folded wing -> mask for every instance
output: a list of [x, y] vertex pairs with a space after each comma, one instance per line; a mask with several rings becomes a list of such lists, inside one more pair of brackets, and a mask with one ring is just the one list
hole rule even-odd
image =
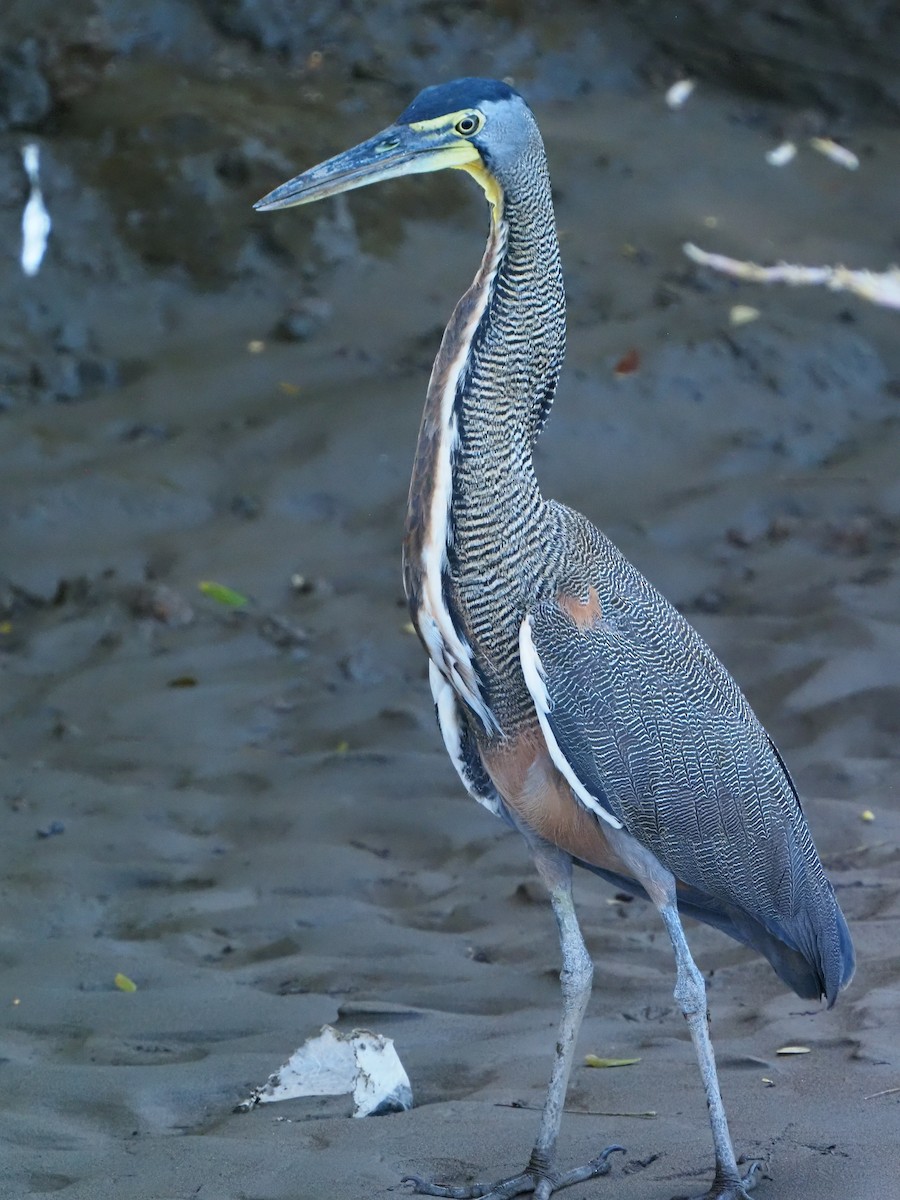
[[[535, 606], [524, 618], [520, 640], [522, 666], [551, 754], [576, 796], [602, 820], [622, 826], [657, 857], [694, 897], [695, 915], [724, 927], [720, 914], [734, 927], [751, 922], [804, 958], [814, 973], [819, 992], [832, 1002], [853, 971], [849, 934], [816, 851], [794, 787], [778, 753], [734, 681], [696, 632], [598, 532], [588, 527], [594, 544], [585, 561], [603, 564], [582, 595], [558, 594]], [[740, 936], [773, 958], [746, 930]]]

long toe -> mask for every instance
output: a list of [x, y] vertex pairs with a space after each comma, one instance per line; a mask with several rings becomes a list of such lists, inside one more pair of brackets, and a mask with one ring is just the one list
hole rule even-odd
[[742, 1184], [723, 1184], [715, 1185], [702, 1194], [690, 1196], [683, 1194], [675, 1196], [671, 1200], [750, 1200], [750, 1194]]
[[444, 1198], [448, 1200], [511, 1200], [515, 1196], [532, 1193], [536, 1200], [547, 1200], [554, 1193], [575, 1184], [605, 1175], [612, 1169], [608, 1158], [615, 1152], [625, 1152], [623, 1147], [616, 1145], [607, 1148], [585, 1165], [562, 1172], [549, 1171], [538, 1171], [530, 1167], [523, 1172], [492, 1184], [476, 1183], [468, 1185], [448, 1185], [427, 1180], [418, 1175], [407, 1175], [400, 1181], [413, 1184], [413, 1193]]
[[401, 1183], [409, 1183], [413, 1185], [413, 1194], [450, 1198], [448, 1200], [476, 1200], [486, 1195], [493, 1185], [474, 1184], [457, 1186], [440, 1184], [426, 1179], [422, 1176], [413, 1174], [401, 1177]]
[[557, 1191], [568, 1186], [608, 1174], [611, 1169], [610, 1156], [614, 1153], [625, 1153], [625, 1149], [618, 1145], [611, 1145], [603, 1150], [600, 1154], [583, 1166], [572, 1169], [555, 1177], [552, 1190]]
[[468, 1185], [449, 1185], [427, 1180], [423, 1176], [414, 1175], [404, 1176], [400, 1182], [413, 1183], [413, 1194], [417, 1194], [447, 1198], [447, 1200], [511, 1200], [512, 1197], [534, 1191], [536, 1182], [531, 1173], [525, 1172], [493, 1183], [475, 1183]]

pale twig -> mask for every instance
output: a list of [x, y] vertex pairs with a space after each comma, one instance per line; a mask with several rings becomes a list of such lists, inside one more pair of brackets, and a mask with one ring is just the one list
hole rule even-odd
[[833, 291], [847, 291], [879, 305], [900, 309], [900, 267], [892, 266], [882, 273], [866, 270], [853, 270], [840, 265], [834, 266], [809, 267], [781, 262], [773, 266], [766, 266], [705, 251], [690, 242], [683, 246], [685, 254], [694, 262], [742, 280], [761, 283], [785, 283], [792, 286], [824, 286]]
[[[654, 1110], [630, 1112], [617, 1112], [598, 1110], [574, 1109], [566, 1107], [563, 1112], [573, 1115], [582, 1115], [644, 1119], [655, 1119], [658, 1114]], [[515, 1102], [496, 1102], [495, 1107], [504, 1107], [529, 1111], [542, 1111], [541, 1106], [527, 1104]]]

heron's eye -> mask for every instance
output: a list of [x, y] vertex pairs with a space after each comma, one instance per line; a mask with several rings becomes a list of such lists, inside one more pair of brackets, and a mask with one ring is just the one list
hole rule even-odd
[[467, 114], [458, 121], [454, 127], [456, 132], [463, 136], [470, 136], [477, 132], [481, 127], [483, 120], [479, 115], [473, 114]]

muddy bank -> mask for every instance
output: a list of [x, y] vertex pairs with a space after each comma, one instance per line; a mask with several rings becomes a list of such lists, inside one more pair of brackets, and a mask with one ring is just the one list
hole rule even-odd
[[[398, 541], [423, 388], [442, 326], [482, 252], [483, 201], [458, 178], [414, 179], [306, 213], [255, 216], [249, 204], [291, 172], [385, 125], [422, 83], [472, 71], [517, 76], [534, 104], [550, 153], [570, 301], [570, 348], [559, 397], [538, 457], [543, 488], [591, 515], [694, 621], [739, 678], [789, 761], [859, 946], [859, 977], [831, 1014], [786, 995], [765, 963], [706, 928], [688, 932], [709, 984], [716, 1043], [737, 1149], [767, 1160], [760, 1197], [877, 1195], [894, 1173], [900, 816], [896, 798], [899, 495], [897, 315], [842, 296], [735, 285], [687, 263], [683, 241], [747, 258], [884, 267], [895, 258], [897, 132], [849, 89], [835, 118], [862, 165], [849, 173], [803, 146], [790, 168], [772, 169], [764, 155], [809, 99], [784, 61], [779, 92], [761, 99], [723, 72], [673, 114], [661, 92], [722, 28], [711, 21], [689, 50], [667, 43], [666, 13], [646, 6], [601, 23], [587, 7], [503, 6], [484, 14], [464, 6], [317, 7], [304, 25], [284, 6], [158, 4], [133, 16], [112, 5], [51, 7], [33, 43], [33, 4], [8, 7], [0, 65], [0, 234], [10, 251], [0, 284], [7, 319], [0, 334], [0, 772], [2, 1094], [7, 1194], [96, 1198], [388, 1196], [406, 1172], [490, 1178], [521, 1166], [533, 1138], [558, 1011], [558, 953], [552, 919], [519, 845], [461, 793], [434, 728], [425, 669], [401, 600]], [[641, 1062], [620, 1071], [575, 1070], [565, 1134], [563, 1154], [573, 1162], [617, 1140], [629, 1150], [612, 1177], [584, 1189], [632, 1200], [697, 1188], [710, 1169], [705, 1111], [682, 1021], [673, 1010], [671, 957], [654, 915], [582, 880], [578, 898], [598, 978], [580, 1049]], [[297, 1102], [239, 1117], [231, 1108], [325, 1020], [394, 1036], [418, 1102], [405, 1116], [352, 1122], [338, 1103]], [[41, 273], [26, 281], [13, 261], [26, 186], [18, 148], [37, 139], [53, 233]], [[197, 585], [222, 582], [247, 599], [235, 608]], [[734, 326], [734, 304], [756, 307], [758, 319]], [[800, 1043], [810, 1054], [780, 1059], [778, 1047]]]

